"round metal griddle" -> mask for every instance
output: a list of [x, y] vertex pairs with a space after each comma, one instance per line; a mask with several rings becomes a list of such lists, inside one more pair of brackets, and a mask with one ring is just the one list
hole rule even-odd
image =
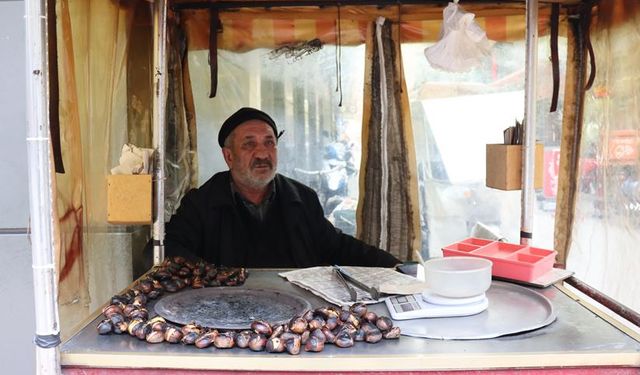
[[460, 317], [430, 318], [398, 321], [394, 321], [395, 325], [400, 327], [403, 335], [436, 339], [454, 339], [458, 340], [485, 339], [534, 330], [551, 324], [557, 317], [552, 302], [541, 294], [535, 291], [515, 284], [493, 281], [490, 288], [486, 293], [489, 303], [489, 307], [481, 313], [475, 315]]
[[154, 308], [157, 314], [172, 322], [180, 324], [194, 323], [205, 327], [221, 329], [249, 329], [252, 321], [259, 319], [268, 321], [273, 324], [279, 324], [287, 322], [293, 317], [311, 308], [309, 302], [302, 298], [285, 292], [267, 289], [250, 289], [235, 287], [214, 287], [208, 288], [186, 290], [164, 297], [155, 304]]

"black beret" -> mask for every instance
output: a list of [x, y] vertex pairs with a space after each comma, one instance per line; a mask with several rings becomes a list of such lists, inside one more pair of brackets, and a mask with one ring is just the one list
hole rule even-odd
[[282, 132], [279, 136], [277, 127], [273, 119], [266, 113], [257, 109], [249, 107], [243, 107], [230, 116], [221, 126], [218, 136], [218, 142], [220, 147], [224, 147], [225, 140], [236, 127], [245, 122], [251, 120], [261, 120], [268, 124], [274, 130], [274, 134], [278, 139]]

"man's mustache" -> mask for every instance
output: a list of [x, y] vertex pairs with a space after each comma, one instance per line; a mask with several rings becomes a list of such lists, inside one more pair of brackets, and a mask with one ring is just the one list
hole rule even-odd
[[264, 159], [257, 159], [253, 161], [251, 165], [251, 168], [255, 168], [265, 166], [270, 167], [268, 168], [273, 169], [273, 163], [270, 161], [272, 160]]

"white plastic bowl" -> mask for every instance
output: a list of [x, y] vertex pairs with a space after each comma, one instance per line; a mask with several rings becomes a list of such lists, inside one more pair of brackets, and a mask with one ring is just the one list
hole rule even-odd
[[431, 293], [450, 298], [466, 298], [481, 295], [489, 289], [491, 282], [492, 261], [486, 259], [473, 257], [454, 256], [456, 257], [447, 257], [430, 259], [424, 263], [425, 271], [425, 280], [428, 288]]

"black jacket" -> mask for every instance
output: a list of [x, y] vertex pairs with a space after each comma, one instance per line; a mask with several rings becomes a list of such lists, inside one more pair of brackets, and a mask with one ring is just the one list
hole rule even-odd
[[[189, 191], [184, 197], [178, 210], [166, 226], [165, 243], [165, 252], [167, 256], [177, 255], [202, 258], [209, 262], [219, 265], [252, 267], [249, 241], [252, 234], [243, 221], [238, 208], [234, 202], [230, 185], [230, 174], [227, 170], [216, 174], [199, 188]], [[284, 220], [282, 227], [292, 251], [293, 264], [282, 264], [278, 266], [298, 268], [333, 264], [391, 267], [401, 262], [387, 252], [372, 246], [343, 233], [332, 225], [325, 217], [316, 193], [310, 188], [290, 178], [277, 174], [275, 178], [275, 190], [282, 209]]]

